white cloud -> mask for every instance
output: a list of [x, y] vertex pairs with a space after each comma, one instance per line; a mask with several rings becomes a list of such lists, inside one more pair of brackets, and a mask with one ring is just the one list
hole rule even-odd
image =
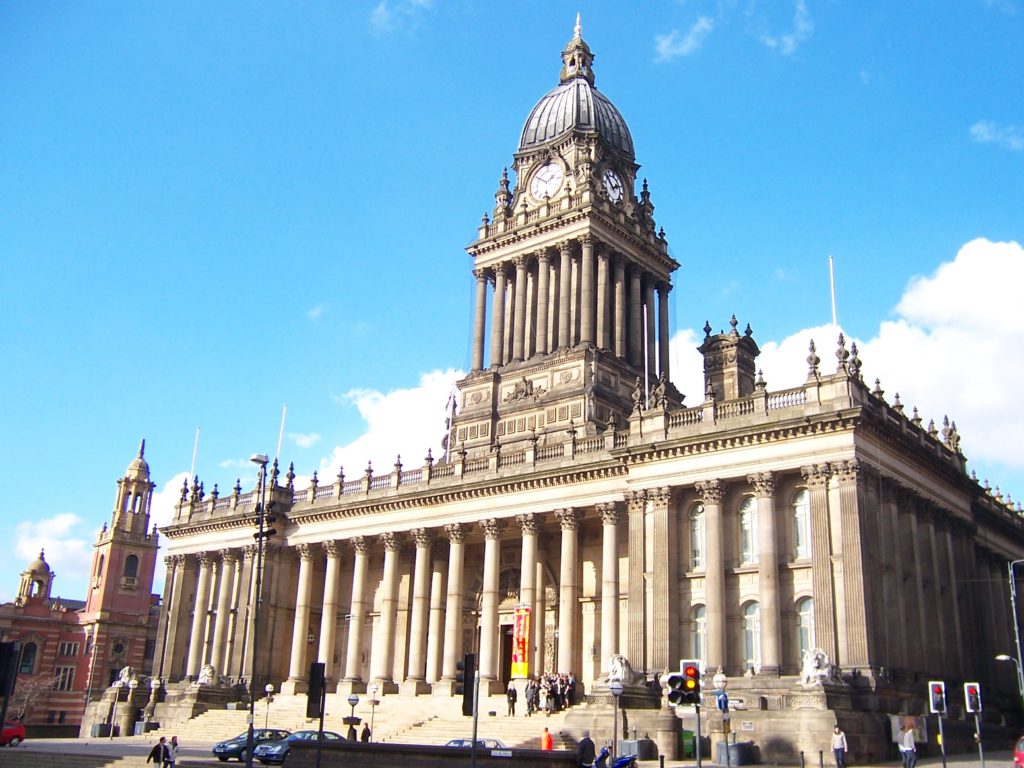
[[319, 304], [307, 310], [306, 314], [309, 319], [314, 321], [320, 318], [326, 310], [326, 305], [322, 304]]
[[370, 460], [376, 473], [391, 472], [397, 456], [401, 455], [405, 467], [420, 467], [429, 448], [436, 459], [441, 457], [441, 441], [445, 432], [446, 403], [454, 382], [465, 374], [460, 371], [449, 369], [432, 371], [421, 375], [419, 385], [411, 388], [393, 390], [387, 393], [369, 389], [358, 389], [334, 398], [339, 402], [355, 404], [368, 428], [360, 437], [345, 445], [335, 447], [329, 456], [321, 461], [318, 476], [322, 482], [331, 482], [337, 474], [339, 466], [343, 466], [348, 478], [360, 477]]
[[710, 17], [700, 16], [687, 32], [683, 34], [676, 30], [666, 35], [656, 35], [655, 40], [656, 55], [655, 62], [667, 62], [682, 56], [688, 56], [699, 50], [705, 40], [714, 28], [714, 22]]
[[374, 33], [379, 35], [386, 34], [401, 30], [413, 29], [419, 25], [425, 12], [430, 11], [434, 4], [433, 0], [399, 0], [395, 2], [388, 0], [381, 0], [372, 10], [370, 14], [370, 26]]
[[154, 492], [151, 505], [151, 524], [156, 524], [159, 528], [167, 525], [172, 521], [177, 504], [180, 500], [184, 483], [188, 476], [187, 472], [179, 472]]
[[791, 29], [779, 35], [764, 33], [760, 35], [761, 42], [770, 49], [775, 50], [784, 55], [789, 55], [795, 52], [798, 47], [813, 35], [814, 25], [804, 0], [797, 0], [794, 4], [794, 10]]
[[971, 126], [969, 130], [972, 139], [978, 143], [992, 143], [1004, 149], [1015, 152], [1024, 152], [1024, 129], [1018, 126], [1003, 126], [991, 121], [978, 121]]
[[321, 437], [318, 433], [300, 434], [302, 433], [288, 433], [288, 438], [296, 445], [301, 448], [310, 448], [318, 442], [320, 441]]
[[[39, 556], [41, 550], [45, 550], [46, 561], [50, 563], [57, 577], [53, 585], [52, 595], [56, 597], [64, 594], [77, 596], [77, 585], [86, 579], [91, 566], [92, 550], [91, 541], [83, 538], [82, 519], [74, 513], [62, 513], [49, 518], [18, 523], [15, 532], [15, 556], [20, 563], [26, 564]], [[69, 587], [65, 591], [62, 586]]]

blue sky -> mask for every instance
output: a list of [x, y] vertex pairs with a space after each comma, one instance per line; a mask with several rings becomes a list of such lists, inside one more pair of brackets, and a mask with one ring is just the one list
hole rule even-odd
[[700, 396], [700, 364], [693, 352], [705, 320], [724, 329], [732, 313], [753, 327], [770, 389], [800, 382], [811, 336], [828, 365], [837, 330], [829, 326], [828, 255], [835, 256], [839, 324], [861, 347], [866, 375], [930, 419], [955, 418], [971, 468], [1017, 498], [1024, 496], [1024, 463], [1016, 444], [1024, 426], [1016, 388], [1024, 376], [1024, 321], [1018, 307], [1024, 269], [1024, 78], [1024, 4], [1017, 0], [887, 1], [479, 2], [468, 0], [348, 2], [4, 3], [0, 8], [0, 234], [4, 425], [0, 456], [10, 490], [1, 514], [12, 546], [0, 570], [0, 597], [11, 598], [23, 566], [45, 545], [62, 596], [83, 597], [91, 543], [114, 503], [115, 484], [145, 436], [163, 520], [191, 464], [196, 427], [202, 427], [196, 468], [207, 489], [254, 481], [247, 455], [276, 450], [283, 403], [289, 406], [282, 456], [301, 475], [359, 474], [369, 459], [386, 472], [399, 454], [412, 467], [439, 441], [449, 381], [468, 366], [472, 278], [466, 253], [533, 104], [557, 82], [562, 50], [579, 10], [600, 88], [625, 116], [674, 256], [681, 264], [672, 294], [674, 379], [693, 402]]

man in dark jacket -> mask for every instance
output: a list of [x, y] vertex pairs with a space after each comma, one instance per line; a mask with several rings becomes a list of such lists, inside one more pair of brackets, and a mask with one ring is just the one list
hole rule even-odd
[[166, 743], [166, 737], [162, 736], [157, 744], [153, 747], [146, 760], [147, 764], [152, 762], [157, 766], [171, 765], [170, 751]]
[[577, 760], [579, 766], [589, 768], [593, 765], [596, 757], [596, 752], [594, 743], [591, 738], [589, 730], [584, 730], [581, 738], [578, 743]]

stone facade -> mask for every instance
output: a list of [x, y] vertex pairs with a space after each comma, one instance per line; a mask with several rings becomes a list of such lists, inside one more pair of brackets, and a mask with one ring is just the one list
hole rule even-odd
[[[812, 341], [804, 385], [772, 392], [756, 369], [757, 345], [750, 330], [704, 331], [705, 390], [689, 408], [670, 380], [668, 297], [676, 264], [655, 221], [647, 180], [637, 180], [632, 138], [614, 106], [594, 88], [593, 57], [578, 28], [563, 53], [562, 82], [531, 111], [513, 163], [517, 184], [502, 174], [492, 217], [486, 215], [470, 251], [476, 280], [471, 372], [460, 382], [445, 458], [377, 473], [372, 467], [298, 490], [274, 460], [266, 486], [277, 532], [265, 547], [262, 595], [256, 595], [255, 491], [205, 496], [200, 485], [186, 486], [173, 522], [162, 531], [168, 543], [167, 576], [154, 674], [169, 681], [194, 681], [212, 664], [215, 687], [255, 680], [301, 694], [310, 661], [323, 661], [332, 692], [363, 691], [372, 680], [386, 693], [407, 696], [451, 695], [459, 658], [476, 650], [483, 684], [500, 691], [510, 679], [513, 611], [526, 606], [532, 614], [529, 670], [575, 673], [588, 693], [601, 686], [610, 656], [621, 653], [649, 680], [692, 657], [728, 675], [738, 722], [769, 759], [820, 749], [838, 718], [859, 755], [887, 756], [884, 713], [922, 713], [928, 678], [981, 681], [989, 702], [1011, 702], [1017, 688], [992, 657], [1012, 647], [1005, 564], [1024, 555], [1024, 525], [1020, 513], [967, 475], [955, 425], [927, 426], [862, 378], [856, 347], [838, 337], [833, 364], [823, 366]], [[663, 709], [647, 713], [665, 753], [675, 755], [674, 736]], [[807, 654], [831, 665], [824, 679], [802, 677]]]

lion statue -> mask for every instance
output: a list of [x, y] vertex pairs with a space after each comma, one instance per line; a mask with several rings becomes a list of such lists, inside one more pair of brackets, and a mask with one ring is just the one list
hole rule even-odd
[[624, 686], [639, 685], [643, 685], [645, 681], [644, 675], [633, 670], [629, 661], [626, 657], [620, 654], [613, 654], [609, 660], [607, 682], [621, 682]]
[[205, 664], [202, 668], [199, 676], [196, 682], [200, 685], [206, 685], [215, 686], [219, 684], [220, 678], [212, 664]]
[[837, 669], [830, 661], [827, 654], [820, 647], [806, 650], [802, 660], [801, 683], [805, 685], [814, 685], [833, 680], [837, 677]]

